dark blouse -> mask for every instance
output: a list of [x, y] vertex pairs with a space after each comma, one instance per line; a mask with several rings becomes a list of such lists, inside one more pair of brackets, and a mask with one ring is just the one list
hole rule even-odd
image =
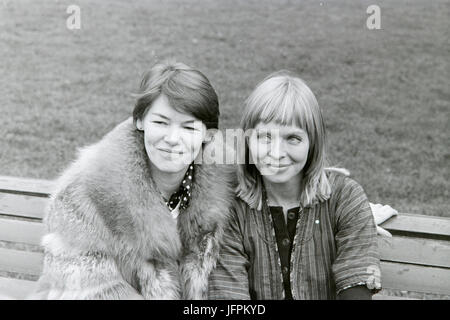
[[294, 240], [299, 211], [299, 207], [289, 209], [287, 213], [287, 224], [286, 224], [282, 207], [270, 206], [269, 208], [273, 221], [280, 260], [283, 278], [283, 282], [285, 293], [285, 300], [292, 300], [292, 295], [290, 285], [290, 262], [292, 249], [292, 245]]
[[188, 207], [191, 196], [191, 191], [192, 185], [194, 180], [195, 168], [194, 164], [190, 164], [185, 174], [181, 184], [178, 190], [172, 194], [168, 201], [166, 201], [166, 205], [168, 206], [170, 210], [174, 210], [177, 206], [180, 202], [180, 209], [184, 210]]

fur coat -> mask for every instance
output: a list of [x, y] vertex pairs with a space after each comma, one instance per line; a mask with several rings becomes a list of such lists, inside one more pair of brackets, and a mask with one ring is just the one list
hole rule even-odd
[[131, 118], [116, 127], [99, 142], [81, 150], [79, 158], [63, 173], [52, 196], [44, 221], [48, 232], [42, 240], [45, 252], [43, 273], [39, 280], [37, 291], [29, 298], [38, 299], [121, 299], [140, 295], [147, 299], [206, 299], [209, 273], [215, 266], [224, 229], [234, 197], [234, 183], [233, 170], [224, 165], [202, 164], [197, 166], [192, 191], [192, 197], [188, 208], [180, 213], [177, 221], [173, 219], [168, 208], [152, 182], [142, 132], [136, 130]]

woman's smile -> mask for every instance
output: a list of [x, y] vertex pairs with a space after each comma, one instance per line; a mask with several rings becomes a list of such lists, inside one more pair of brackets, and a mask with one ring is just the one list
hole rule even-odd
[[291, 165], [290, 163], [283, 164], [275, 162], [276, 163], [265, 163], [265, 165], [273, 168], [285, 168]]
[[164, 153], [180, 155], [183, 155], [184, 153], [183, 151], [171, 150], [173, 149], [165, 148], [159, 148], [157, 147], [156, 149]]
[[265, 164], [266, 167], [275, 171], [279, 172], [283, 171], [287, 169], [292, 165], [290, 164]]

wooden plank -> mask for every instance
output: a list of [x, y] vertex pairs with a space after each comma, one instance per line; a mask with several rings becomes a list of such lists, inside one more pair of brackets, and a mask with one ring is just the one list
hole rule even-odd
[[0, 214], [7, 215], [15, 216], [28, 217], [42, 219], [43, 217], [46, 206], [49, 200], [48, 198], [37, 197], [28, 195], [13, 194], [5, 193], [0, 193]]
[[382, 261], [381, 264], [382, 288], [391, 289], [431, 293], [443, 294], [450, 295], [450, 269], [440, 268], [427, 266], [423, 266]]
[[7, 176], [0, 176], [0, 191], [12, 192], [25, 194], [29, 193], [44, 196], [48, 196], [52, 191], [56, 182], [50, 180], [23, 178]]
[[377, 294], [372, 296], [372, 300], [420, 300], [418, 299], [406, 297], [396, 296], [383, 295], [381, 294]]
[[35, 275], [39, 276], [41, 274], [43, 262], [43, 253], [30, 252], [17, 250], [0, 248], [0, 270], [4, 271], [24, 274]]
[[17, 279], [8, 278], [0, 277], [0, 300], [5, 299], [18, 299], [22, 300], [35, 290], [37, 282], [33, 281]]
[[7, 241], [17, 243], [23, 243], [35, 245], [39, 245], [42, 237], [45, 233], [45, 227], [42, 223], [38, 222], [32, 222], [0, 218], [0, 241]]
[[381, 227], [394, 232], [396, 231], [414, 233], [420, 233], [433, 235], [437, 235], [445, 237], [450, 238], [450, 218], [446, 217], [442, 217], [421, 215], [413, 214], [402, 213], [391, 218], [382, 224], [381, 223]]
[[378, 241], [381, 259], [385, 261], [400, 262], [425, 265], [450, 268], [450, 242], [448, 241], [395, 236], [391, 238], [378, 236]]

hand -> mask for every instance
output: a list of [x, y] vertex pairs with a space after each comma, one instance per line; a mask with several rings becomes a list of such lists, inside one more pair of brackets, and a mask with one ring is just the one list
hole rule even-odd
[[398, 214], [398, 211], [392, 208], [391, 206], [387, 205], [369, 203], [374, 217], [375, 222], [377, 226], [377, 234], [385, 236], [392, 237], [392, 235], [386, 230], [378, 226], [378, 225], [382, 223], [391, 217]]

